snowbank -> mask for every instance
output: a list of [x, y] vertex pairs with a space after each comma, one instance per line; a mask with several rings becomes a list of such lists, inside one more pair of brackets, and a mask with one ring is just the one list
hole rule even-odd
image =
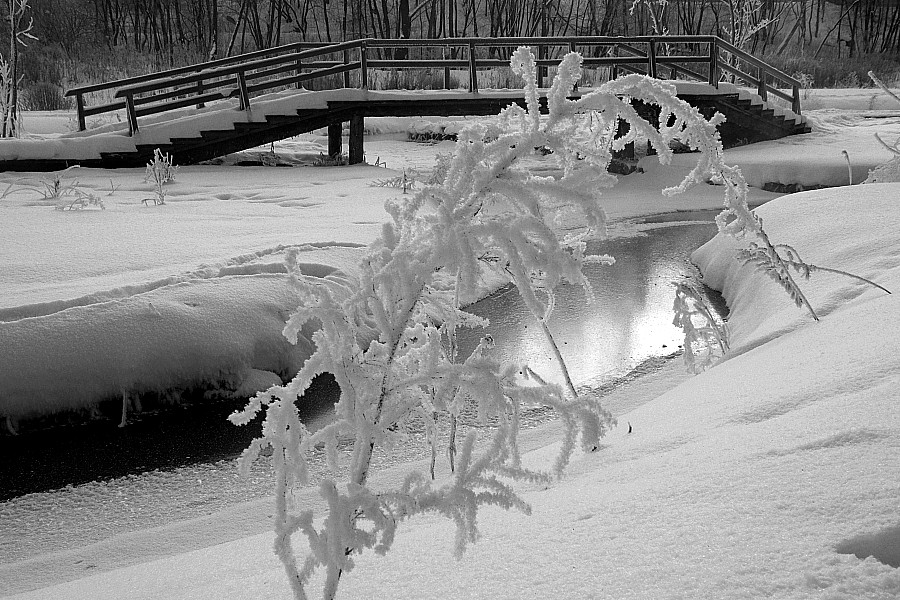
[[[894, 291], [900, 291], [896, 270], [900, 262], [900, 240], [897, 236], [897, 197], [900, 192], [900, 184], [873, 184], [805, 192], [785, 196], [756, 209], [773, 243], [792, 245], [809, 264], [847, 271], [872, 280]], [[765, 275], [733, 259], [737, 249], [746, 246], [745, 242], [720, 235], [693, 253], [692, 258], [704, 274], [704, 283], [723, 292], [730, 308], [729, 325], [732, 353], [740, 354], [812, 322], [810, 312], [797, 309], [780, 287]], [[836, 274], [818, 271], [807, 281], [795, 277], [818, 315], [827, 320], [833, 312], [862, 304], [872, 310], [881, 303], [891, 303], [894, 298], [861, 281]]]
[[163, 206], [146, 206], [140, 201], [150, 193], [139, 170], [108, 171], [81, 169], [69, 172], [63, 182], [103, 198], [106, 210], [59, 211], [23, 183], [40, 180], [40, 175], [23, 181], [18, 173], [0, 177], [11, 188], [0, 203], [0, 281], [0, 416], [18, 419], [69, 409], [91, 408], [104, 399], [147, 394], [176, 398], [179, 392], [200, 388], [237, 391], [257, 370], [291, 377], [309, 353], [309, 345], [290, 346], [281, 334], [284, 322], [300, 302], [285, 273], [282, 256], [288, 247], [299, 249], [303, 270], [312, 276], [351, 277], [366, 245], [376, 237], [386, 216], [382, 204], [396, 192], [368, 185], [385, 170], [366, 166], [330, 169], [290, 169], [194, 167], [180, 169]]
[[88, 408], [105, 399], [128, 394], [161, 394], [198, 388], [238, 390], [254, 370], [269, 371], [290, 378], [314, 350], [308, 330], [293, 347], [282, 335], [285, 320], [301, 302], [299, 296], [288, 283], [286, 275], [259, 274], [183, 282], [121, 299], [73, 307], [42, 318], [28, 318], [0, 324], [5, 351], [0, 359], [2, 413], [14, 419], [70, 409]]
[[[696, 255], [710, 283], [720, 284], [733, 310], [730, 320], [735, 343], [743, 352], [627, 413], [599, 451], [577, 459], [564, 480], [546, 490], [538, 485], [524, 493], [534, 515], [488, 510], [479, 518], [483, 538], [458, 562], [451, 560], [452, 524], [435, 516], [404, 523], [388, 556], [360, 556], [355, 569], [342, 578], [339, 595], [344, 598], [606, 598], [620, 600], [654, 598], [889, 600], [900, 596], [900, 524], [897, 512], [900, 420], [895, 398], [900, 381], [900, 304], [896, 297], [817, 273], [807, 288], [824, 320], [811, 324], [774, 283], [734, 264], [732, 243], [717, 238]], [[271, 549], [271, 533], [258, 535], [163, 558], [165, 543], [148, 548], [145, 541], [187, 536], [196, 524], [188, 522], [111, 546], [84, 550], [109, 557], [147, 555], [155, 560], [87, 575], [78, 572], [79, 554], [71, 552], [1, 567], [2, 580], [21, 581], [33, 577], [48, 585], [57, 571], [57, 584], [13, 596], [18, 600], [222, 597], [261, 600], [290, 597], [288, 586]], [[793, 243], [808, 260], [872, 276], [888, 288], [900, 289], [900, 242], [886, 233], [887, 225], [900, 222], [900, 205], [889, 201], [900, 189], [892, 184], [788, 195], [761, 210], [772, 239]], [[526, 459], [532, 465], [548, 464], [554, 455], [552, 424], [536, 435]], [[266, 510], [257, 503], [227, 515], [229, 523]], [[401, 468], [382, 474], [376, 484], [401, 476]], [[313, 499], [315, 490], [302, 490], [296, 500]], [[28, 589], [20, 583], [9, 591]]]
[[[875, 139], [876, 132], [891, 144], [900, 136], [900, 106], [897, 111], [841, 110], [827, 109], [806, 111], [813, 132], [729, 149], [725, 151], [726, 163], [739, 166], [749, 185], [762, 189], [767, 184], [791, 185], [801, 189], [849, 185], [851, 169], [853, 183], [859, 183], [866, 179], [870, 170], [887, 161], [892, 156]], [[675, 156], [674, 164], [686, 166], [690, 164], [691, 154]], [[848, 153], [850, 164], [844, 155], [843, 150]]]
[[[402, 142], [368, 141], [369, 152], [394, 170], [361, 165], [336, 168], [298, 168], [195, 166], [182, 167], [168, 187], [166, 205], [154, 207], [140, 201], [153, 194], [140, 169], [105, 170], [80, 168], [67, 172], [62, 182], [102, 198], [106, 210], [58, 211], [25, 183], [40, 185], [47, 175], [0, 174], [0, 185], [10, 189], [0, 203], [0, 379], [0, 417], [24, 418], [64, 409], [92, 407], [103, 399], [205, 387], [235, 389], [254, 369], [285, 375], [304, 358], [302, 350], [288, 348], [279, 334], [284, 320], [297, 303], [281, 265], [286, 247], [300, 248], [306, 272], [323, 277], [330, 274], [352, 276], [367, 245], [376, 238], [388, 217], [383, 202], [400, 194], [396, 188], [372, 186], [373, 182], [396, 176], [402, 168], [428, 173], [437, 153], [453, 150], [449, 141], [437, 147]], [[605, 193], [602, 201], [612, 219], [620, 219], [636, 215], [721, 206], [722, 188], [703, 185], [680, 197], [664, 197], [659, 190], [682, 180], [684, 168], [660, 166], [653, 160], [645, 173], [622, 178], [618, 187]], [[300, 136], [276, 145], [276, 152], [294, 157], [324, 151], [323, 138]], [[760, 203], [777, 195], [754, 190], [753, 202]], [[389, 131], [400, 126], [395, 118], [375, 125]], [[258, 320], [243, 317], [260, 308]]]

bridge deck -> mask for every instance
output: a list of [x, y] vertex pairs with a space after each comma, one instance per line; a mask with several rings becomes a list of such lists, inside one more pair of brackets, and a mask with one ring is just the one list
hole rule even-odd
[[[350, 163], [362, 162], [362, 123], [366, 116], [439, 116], [492, 115], [513, 102], [525, 104], [522, 90], [482, 90], [476, 93], [459, 90], [413, 91], [376, 91], [356, 89], [317, 91], [299, 90], [275, 93], [255, 98], [249, 109], [241, 111], [238, 99], [222, 100], [199, 109], [194, 107], [142, 118], [140, 130], [129, 136], [128, 124], [116, 123], [89, 130], [44, 139], [0, 140], [0, 169], [10, 171], [54, 171], [76, 164], [88, 167], [141, 167], [151, 159], [155, 148], [171, 153], [177, 164], [190, 164], [323, 128], [329, 127], [329, 154], [340, 151], [340, 123], [350, 121]], [[710, 117], [717, 109], [729, 119], [721, 132], [725, 142], [771, 139], [808, 131], [805, 119], [788, 110], [770, 106], [754, 95], [726, 83], [720, 83], [718, 87], [694, 82], [676, 81], [679, 95]]]

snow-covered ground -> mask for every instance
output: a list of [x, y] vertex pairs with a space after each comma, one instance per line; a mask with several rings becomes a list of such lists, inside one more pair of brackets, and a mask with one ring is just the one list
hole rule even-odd
[[[598, 452], [580, 457], [557, 486], [525, 490], [533, 515], [487, 510], [479, 520], [483, 538], [457, 563], [451, 558], [452, 524], [436, 517], [404, 523], [388, 556], [364, 555], [340, 584], [344, 598], [895, 598], [900, 596], [900, 419], [896, 391], [900, 382], [900, 308], [896, 297], [824, 272], [802, 285], [824, 320], [815, 324], [769, 279], [736, 267], [730, 240], [716, 239], [694, 255], [710, 284], [721, 287], [730, 304], [733, 358], [694, 378], [670, 368], [618, 391], [608, 401], [622, 408], [620, 424]], [[150, 190], [139, 171], [74, 171], [82, 186], [104, 196], [106, 211], [56, 212], [16, 186], [0, 203], [0, 341], [0, 413], [27, 414], [21, 397], [88, 404], [72, 392], [84, 386], [96, 394], [166, 387], [199, 377], [240, 386], [263, 373], [289, 369], [296, 359], [278, 338], [278, 324], [295, 299], [273, 291], [283, 246], [300, 245], [310, 272], [328, 277], [351, 271], [359, 248], [379, 234], [383, 201], [397, 191], [368, 184], [398, 174], [373, 167], [314, 168], [210, 167], [182, 168], [164, 206], [142, 206]], [[268, 502], [256, 501], [203, 518], [112, 538], [97, 544], [0, 566], [0, 592], [19, 598], [285, 598], [291, 595], [267, 533]], [[773, 241], [792, 244], [812, 263], [854, 272], [900, 290], [899, 185], [887, 184], [831, 189], [784, 196], [759, 209]], [[828, 184], [847, 176], [846, 149], [856, 170], [887, 160], [870, 133], [900, 136], [900, 117], [869, 119], [868, 106], [809, 111], [816, 133], [732, 150], [725, 154], [756, 182]], [[651, 167], [608, 192], [607, 210], [614, 218], [721, 205], [721, 188], [705, 185], [672, 200], [659, 196], [659, 188], [678, 180], [679, 167]], [[538, 466], [552, 460], [556, 424], [526, 433], [527, 461]], [[397, 169], [447, 146], [402, 156], [388, 145], [381, 158]], [[379, 472], [374, 487], [398, 481], [408, 465]], [[185, 360], [186, 356], [208, 357], [220, 348], [229, 348], [218, 360]], [[208, 346], [181, 348], [187, 340], [199, 340]], [[316, 489], [302, 495], [318, 505]], [[757, 203], [774, 196], [755, 191]], [[310, 138], [289, 143], [323, 144]], [[256, 535], [234, 539], [236, 530]]]
[[[271, 384], [273, 375], [290, 376], [309, 353], [309, 344], [291, 347], [281, 335], [282, 324], [299, 300], [285, 283], [283, 256], [288, 247], [299, 247], [305, 272], [325, 277], [353, 273], [367, 243], [376, 239], [385, 220], [384, 201], [401, 193], [395, 188], [373, 185], [411, 170], [426, 175], [434, 165], [436, 154], [451, 151], [451, 141], [432, 146], [378, 139], [366, 141], [371, 162], [387, 163], [387, 169], [372, 166], [279, 168], [273, 167], [187, 166], [179, 169], [162, 206], [141, 203], [154, 195], [141, 170], [70, 169], [62, 182], [98, 196], [107, 208], [60, 211], [27, 184], [42, 184], [48, 174], [0, 174], [0, 186], [8, 192], [0, 202], [0, 274], [0, 338], [6, 351], [0, 357], [0, 416], [16, 421], [56, 410], [89, 408], [105, 397], [153, 395], [201, 386], [242, 393]], [[660, 190], [681, 180], [683, 167], [662, 167], [650, 159], [646, 173], [626, 177], [605, 207], [611, 217], [620, 220], [638, 215], [720, 206], [722, 191], [715, 186], [702, 186], [679, 198], [663, 197]], [[322, 136], [304, 136], [275, 145], [278, 155], [293, 163], [311, 163], [328, 144]], [[418, 122], [372, 119], [371, 127], [406, 136], [399, 128], [420, 127]], [[777, 195], [756, 190], [751, 200], [759, 204]], [[268, 148], [228, 160], [258, 159]]]

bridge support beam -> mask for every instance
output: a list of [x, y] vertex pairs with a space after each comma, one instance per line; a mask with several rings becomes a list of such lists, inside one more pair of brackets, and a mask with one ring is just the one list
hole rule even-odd
[[339, 121], [334, 123], [330, 123], [327, 128], [328, 138], [328, 156], [332, 158], [340, 155], [342, 151], [342, 123]]
[[349, 144], [349, 164], [358, 164], [364, 162], [363, 133], [364, 135], [364, 117], [362, 113], [354, 113], [350, 119]]

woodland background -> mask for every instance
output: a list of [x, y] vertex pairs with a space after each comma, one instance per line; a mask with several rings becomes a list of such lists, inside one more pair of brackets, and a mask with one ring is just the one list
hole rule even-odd
[[[30, 0], [25, 19], [33, 19], [32, 38], [19, 45], [20, 105], [23, 109], [46, 110], [69, 108], [70, 99], [62, 96], [66, 88], [136, 75], [298, 41], [333, 42], [359, 38], [435, 38], [454, 37], [716, 34], [759, 56], [812, 87], [856, 87], [868, 84], [867, 70], [873, 69], [890, 83], [900, 78], [900, 1], [896, 0], [634, 0]], [[10, 40], [10, 16], [19, 0], [5, 0], [0, 39]]]

